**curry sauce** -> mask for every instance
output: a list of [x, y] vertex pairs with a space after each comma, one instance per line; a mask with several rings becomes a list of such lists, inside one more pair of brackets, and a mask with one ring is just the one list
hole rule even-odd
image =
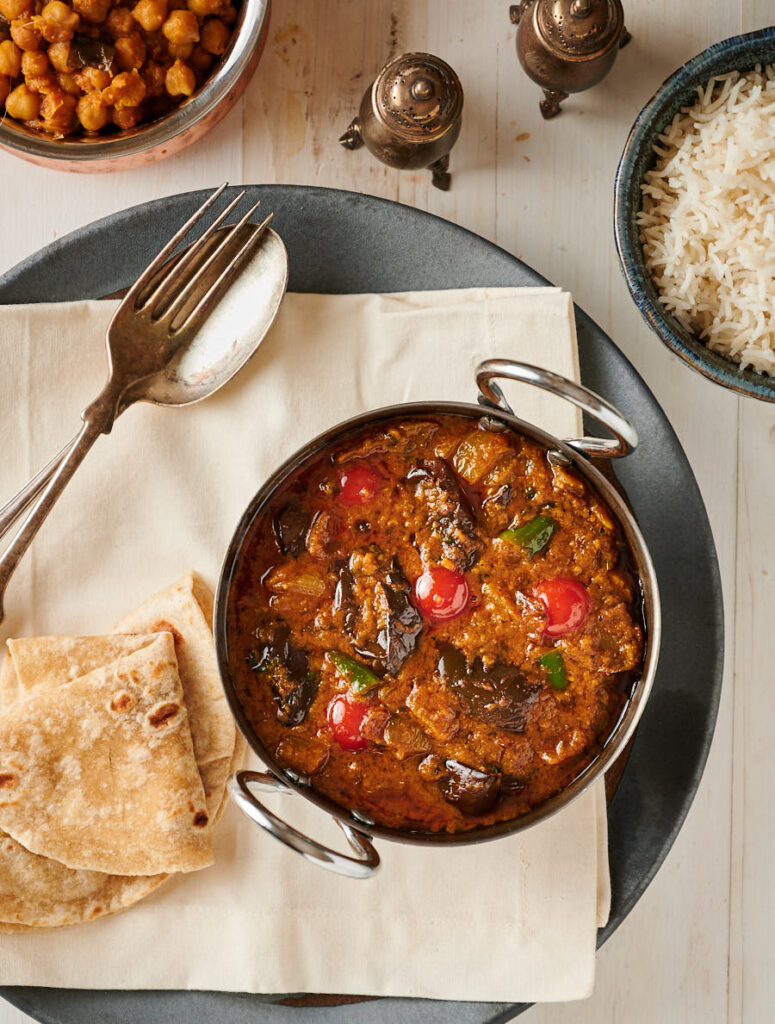
[[385, 420], [350, 434], [312, 459], [286, 481], [252, 523], [235, 570], [229, 658], [239, 700], [264, 747], [278, 765], [363, 820], [386, 827], [431, 832], [460, 832], [520, 816], [561, 791], [595, 759], [622, 713], [643, 656], [639, 582], [632, 574], [626, 545], [610, 509], [580, 476], [529, 438], [458, 414]]

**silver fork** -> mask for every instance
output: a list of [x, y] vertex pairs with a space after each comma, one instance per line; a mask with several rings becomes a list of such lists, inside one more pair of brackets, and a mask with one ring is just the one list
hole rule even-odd
[[124, 297], [106, 332], [109, 377], [100, 395], [81, 413], [82, 427], [72, 442], [27, 485], [21, 493], [0, 511], [0, 537], [38, 494], [37, 498], [0, 559], [0, 623], [4, 617], [3, 598], [10, 578], [59, 496], [100, 434], [109, 433], [117, 416], [131, 404], [144, 398], [143, 384], [164, 368], [175, 354], [193, 338], [217, 304], [227, 287], [252, 254], [272, 218], [271, 214], [258, 225], [247, 223], [260, 204], [256, 203], [210, 247], [214, 234], [244, 196], [244, 191], [231, 201], [192, 245], [178, 259], [170, 261], [172, 253], [226, 189], [226, 183], [216, 190], [160, 251]]

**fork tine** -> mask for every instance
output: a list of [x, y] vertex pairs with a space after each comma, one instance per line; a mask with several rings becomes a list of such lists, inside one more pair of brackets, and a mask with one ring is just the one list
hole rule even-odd
[[237, 235], [238, 231], [242, 228], [257, 209], [260, 204], [260, 200], [247, 211], [239, 221], [228, 230], [202, 265], [185, 284], [179, 293], [163, 313], [162, 318], [168, 319], [171, 324], [175, 316], [192, 296], [198, 283], [212, 266], [224, 250]]
[[[181, 258], [157, 284], [149, 295], [142, 297], [142, 303], [138, 308], [146, 308], [154, 304], [163, 291], [174, 293], [174, 289], [183, 281], [196, 256], [202, 249], [213, 234], [246, 194], [244, 189], [225, 208], [199, 238], [186, 249]], [[197, 275], [193, 275], [192, 280], [195, 280]], [[185, 284], [190, 285], [190, 281]]]
[[271, 212], [260, 225], [256, 226], [249, 239], [243, 244], [196, 305], [187, 315], [181, 324], [169, 327], [172, 334], [178, 333], [185, 328], [191, 330], [199, 327], [209, 315], [213, 301], [219, 292], [240, 269], [252, 254], [253, 250], [265, 233], [266, 229], [273, 217]]
[[181, 227], [146, 268], [125, 296], [124, 302], [136, 298], [137, 294], [149, 283], [153, 276], [164, 263], [169, 255], [210, 207], [215, 203], [228, 185], [228, 182], [224, 182]]

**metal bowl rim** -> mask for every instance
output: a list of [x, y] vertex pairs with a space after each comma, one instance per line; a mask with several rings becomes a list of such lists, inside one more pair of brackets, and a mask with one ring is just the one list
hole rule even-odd
[[70, 164], [122, 159], [161, 146], [188, 131], [214, 111], [236, 85], [249, 66], [267, 22], [271, 0], [246, 0], [237, 19], [230, 45], [222, 62], [191, 97], [160, 118], [131, 130], [111, 136], [66, 140], [57, 140], [32, 131], [13, 127], [0, 121], [0, 146], [28, 157]]
[[[368, 834], [396, 842], [423, 845], [467, 845], [515, 834], [553, 815], [586, 791], [613, 763], [630, 741], [648, 700], [657, 668], [661, 635], [661, 614], [658, 585], [651, 556], [632, 512], [616, 489], [586, 457], [539, 427], [499, 409], [460, 402], [417, 402], [394, 404], [353, 416], [317, 435], [294, 452], [265, 481], [247, 505], [232, 536], [223, 561], [216, 592], [213, 629], [218, 668], [229, 707], [248, 746], [274, 774], [296, 792], [337, 819]], [[233, 686], [228, 659], [228, 602], [234, 571], [251, 524], [288, 476], [326, 447], [350, 432], [381, 419], [442, 414], [456, 414], [478, 419], [489, 416], [540, 443], [546, 450], [562, 452], [602, 496], [616, 516], [634, 558], [642, 587], [646, 629], [643, 670], [621, 718], [609, 736], [601, 754], [564, 789], [531, 812], [503, 822], [458, 833], [428, 833], [371, 824], [299, 782], [273, 761], [245, 716]]]

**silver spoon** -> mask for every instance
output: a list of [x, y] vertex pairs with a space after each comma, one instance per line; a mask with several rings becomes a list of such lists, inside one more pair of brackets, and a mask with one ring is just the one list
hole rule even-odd
[[32, 502], [36, 501], [0, 559], [0, 622], [4, 616], [2, 598], [12, 574], [59, 495], [100, 433], [109, 433], [116, 418], [136, 400], [171, 406], [187, 405], [208, 397], [230, 380], [255, 352], [275, 317], [288, 284], [287, 252], [279, 236], [268, 227], [271, 214], [259, 226], [248, 222], [258, 203], [232, 227], [220, 227], [246, 193], [241, 192], [215, 219], [198, 240], [173, 257], [174, 250], [223, 192], [225, 185], [218, 189], [169, 241], [129, 291], [114, 315], [106, 335], [110, 376], [100, 396], [82, 413], [83, 425], [77, 436], [0, 511], [0, 539]]

